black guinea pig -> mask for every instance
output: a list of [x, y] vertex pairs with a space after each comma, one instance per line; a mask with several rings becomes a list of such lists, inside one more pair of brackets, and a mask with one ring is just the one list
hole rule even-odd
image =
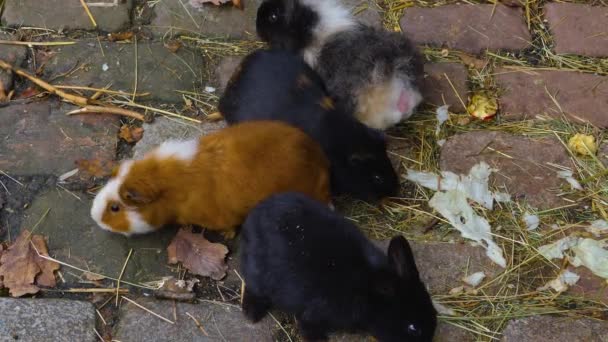
[[241, 243], [241, 268], [245, 285], [242, 301], [243, 313], [253, 322], [259, 321], [273, 308], [295, 316], [301, 333], [306, 340], [324, 340], [333, 332], [359, 332], [373, 335], [381, 342], [432, 341], [436, 326], [437, 313], [425, 286], [420, 279], [411, 249], [406, 239], [401, 236], [392, 238], [388, 250], [388, 256], [368, 240], [353, 223], [319, 203], [300, 193], [282, 193], [270, 197], [256, 206], [249, 214], [242, 228]]
[[320, 143], [330, 162], [331, 182], [333, 195], [347, 194], [359, 199], [374, 200], [395, 195], [399, 187], [398, 177], [387, 155], [385, 135], [380, 131], [367, 127], [336, 106], [330, 98], [320, 77], [297, 54], [284, 50], [259, 50], [246, 57], [231, 78], [221, 99], [218, 108], [229, 124], [252, 120], [280, 120], [299, 128]]
[[316, 70], [324, 81], [330, 94], [350, 113], [367, 126], [379, 129], [386, 129], [411, 116], [416, 108], [422, 100], [420, 85], [423, 73], [422, 58], [410, 41], [401, 34], [369, 26], [359, 23], [349, 11], [336, 0], [266, 0], [260, 6], [257, 13], [256, 26], [258, 36], [273, 47], [288, 49], [302, 55], [308, 64]]

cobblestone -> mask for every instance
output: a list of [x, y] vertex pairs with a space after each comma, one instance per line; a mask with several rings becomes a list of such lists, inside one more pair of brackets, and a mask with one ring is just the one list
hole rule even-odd
[[596, 6], [582, 4], [564, 3], [548, 3], [544, 8], [547, 21], [555, 43], [555, 52], [559, 54], [574, 54], [598, 57], [604, 57], [608, 56], [608, 35], [605, 28], [608, 27], [608, 7]]

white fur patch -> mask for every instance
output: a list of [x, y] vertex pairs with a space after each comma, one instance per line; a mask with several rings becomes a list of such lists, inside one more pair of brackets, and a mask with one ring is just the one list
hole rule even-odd
[[306, 62], [313, 68], [316, 63], [321, 49], [329, 37], [334, 34], [348, 29], [355, 25], [356, 21], [351, 13], [341, 4], [335, 0], [302, 0], [302, 3], [311, 8], [319, 17], [319, 21], [313, 31], [313, 41], [310, 46], [305, 49], [303, 56]]
[[173, 157], [185, 161], [192, 161], [198, 152], [199, 139], [194, 139], [190, 140], [169, 140], [161, 144], [158, 148], [153, 151], [153, 153], [156, 157], [161, 159], [165, 159]]
[[[394, 77], [390, 83], [390, 90], [391, 92], [385, 107], [383, 111], [375, 114], [371, 124], [374, 128], [381, 129], [386, 129], [400, 122], [409, 118], [413, 113], [415, 108], [422, 101], [422, 95], [417, 91], [413, 91], [412, 87], [409, 83], [409, 81], [405, 81]], [[410, 107], [406, 112], [402, 112], [398, 107], [398, 102], [403, 91], [407, 91], [406, 96], [408, 96], [408, 103]]]
[[[97, 194], [93, 202], [90, 213], [93, 219], [102, 229], [114, 232], [113, 228], [102, 221], [104, 213], [106, 210], [109, 202], [117, 202], [122, 203], [119, 194], [119, 189], [130, 170], [133, 164], [133, 160], [128, 160], [121, 163], [117, 176], [109, 181]], [[140, 214], [125, 207], [127, 220], [129, 224], [129, 230], [125, 232], [118, 232], [124, 235], [128, 236], [135, 233], [145, 233], [154, 230], [154, 228], [144, 221]]]
[[90, 214], [94, 221], [103, 229], [107, 230], [112, 231], [111, 227], [102, 222], [103, 215], [106, 210], [107, 206], [110, 201], [119, 201], [119, 196], [118, 192], [122, 181], [120, 178], [114, 178], [107, 183], [98, 193], [94, 199]]
[[130, 227], [130, 231], [124, 235], [138, 234], [142, 234], [151, 232], [156, 230], [154, 227], [147, 223], [139, 213], [135, 211], [129, 210], [127, 213], [127, 218], [129, 222]]

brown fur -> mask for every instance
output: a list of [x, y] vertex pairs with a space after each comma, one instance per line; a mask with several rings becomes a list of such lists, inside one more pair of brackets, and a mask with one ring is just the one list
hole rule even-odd
[[159, 160], [152, 153], [134, 163], [119, 191], [120, 196], [127, 206], [135, 206], [146, 222], [157, 227], [170, 223], [185, 224], [194, 224], [213, 230], [225, 231], [230, 235], [244, 220], [249, 211], [258, 203], [274, 193], [292, 191], [301, 192], [324, 203], [330, 203], [329, 164], [319, 145], [298, 129], [279, 122], [265, 121], [253, 121], [232, 126], [200, 139], [198, 152], [193, 162], [186, 162], [175, 158]]

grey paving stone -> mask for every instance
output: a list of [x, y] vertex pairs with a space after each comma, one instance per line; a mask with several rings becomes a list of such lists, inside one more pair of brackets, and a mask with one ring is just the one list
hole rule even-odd
[[[26, 48], [22, 46], [1, 45], [3, 46], [0, 50], [0, 59], [12, 65], [16, 66], [20, 66], [23, 62], [26, 56]], [[12, 89], [13, 85], [13, 75], [3, 69], [0, 69], [0, 81], [3, 85], [4, 89], [7, 93]], [[0, 33], [0, 40], [12, 40], [12, 35]]]
[[244, 57], [229, 56], [222, 58], [215, 71], [215, 76], [218, 82], [219, 90], [224, 91], [228, 83], [235, 71], [242, 61]]
[[51, 174], [58, 176], [77, 167], [75, 162], [81, 159], [107, 161], [114, 160], [115, 148], [117, 139], [116, 134], [118, 130], [118, 117], [107, 115], [90, 115], [68, 116], [64, 114], [78, 107], [54, 101], [41, 102], [26, 104], [14, 104], [0, 109], [0, 165], [0, 169], [14, 175], [24, 175]]
[[41, 341], [70, 342], [76, 341], [83, 342], [95, 342], [97, 338], [94, 332], [95, 324], [95, 309], [91, 303], [79, 301], [56, 299], [24, 299], [0, 298], [0, 341], [12, 341], [37, 342]]
[[[24, 213], [23, 223], [18, 227], [31, 229], [47, 210], [51, 210], [36, 230], [37, 234], [47, 237], [50, 255], [66, 263], [111, 277], [117, 278], [124, 264], [130, 249], [134, 249], [125, 270], [122, 280], [137, 283], [160, 280], [164, 276], [172, 275], [167, 265], [166, 248], [175, 234], [175, 229], [168, 227], [158, 232], [129, 238], [102, 230], [89, 216], [92, 201], [89, 195], [79, 192], [69, 193], [59, 188], [53, 187], [41, 192], [33, 201]], [[83, 287], [79, 282], [80, 272], [62, 267], [62, 273], [68, 286]], [[16, 227], [12, 227], [11, 236], [17, 236]]]
[[[52, 48], [52, 56], [48, 61], [45, 67], [43, 76], [44, 80], [53, 80], [53, 84], [84, 86], [102, 88], [111, 83], [111, 89], [132, 93], [135, 88], [135, 78], [137, 74], [137, 93], [144, 93], [149, 92], [149, 96], [138, 98], [138, 102], [149, 100], [154, 100], [166, 102], [179, 102], [183, 101], [182, 95], [177, 91], [193, 91], [199, 86], [204, 73], [205, 64], [201, 53], [182, 47], [175, 54], [158, 42], [140, 42], [136, 50], [133, 44], [125, 44], [106, 42], [101, 42], [101, 48], [97, 40], [81, 41], [74, 45]], [[137, 73], [135, 64], [137, 55]]]
[[[131, 304], [124, 304], [114, 338], [118, 340], [131, 342], [146, 341], [198, 341], [202, 342], [213, 341], [242, 341], [269, 342], [274, 341], [275, 332], [279, 328], [269, 316], [257, 324], [253, 324], [247, 321], [238, 306], [216, 302], [202, 302], [198, 304], [175, 303], [177, 319], [174, 324], [170, 324]], [[154, 312], [173, 321], [174, 317], [174, 306], [172, 301], [158, 301], [140, 298], [136, 302]], [[187, 313], [197, 319], [208, 335], [207, 337], [196, 325]]]
[[499, 170], [491, 175], [490, 180], [491, 185], [509, 193], [514, 200], [525, 201], [532, 206], [544, 209], [556, 207], [568, 203], [558, 196], [560, 186], [567, 186], [566, 181], [558, 177], [557, 171], [547, 167], [548, 163], [573, 168], [568, 153], [560, 142], [552, 138], [538, 140], [501, 132], [477, 131], [451, 136], [441, 149], [440, 164], [441, 169], [451, 171], [460, 174], [468, 174], [472, 166], [482, 161]]
[[502, 342], [561, 342], [584, 341], [591, 341], [604, 342], [608, 341], [608, 322], [583, 318], [581, 319], [567, 317], [545, 316], [533, 316], [531, 317], [514, 320], [509, 322], [503, 333]]
[[[57, 30], [68, 29], [78, 29], [91, 30], [95, 28], [79, 1], [63, 0], [47, 0], [43, 1], [33, 0], [6, 0], [4, 6], [3, 23], [9, 26], [28, 26], [39, 27]], [[130, 14], [132, 7], [133, 0], [98, 0], [96, 1], [88, 1], [90, 10], [99, 28], [104, 31], [114, 32], [127, 28], [130, 24]]]
[[501, 115], [506, 118], [519, 120], [526, 118], [533, 118], [540, 114], [559, 118], [563, 114], [575, 122], [589, 122], [599, 127], [604, 128], [608, 127], [608, 116], [605, 111], [608, 106], [608, 76], [603, 76], [567, 71], [549, 71], [533, 70], [519, 71], [503, 68], [499, 68], [496, 72], [496, 82], [503, 92], [499, 99]]
[[212, 133], [226, 126], [225, 121], [213, 122], [206, 122], [202, 124], [191, 124], [162, 117], [157, 117], [153, 123], [143, 123], [144, 135], [134, 148], [134, 158], [141, 158], [145, 153], [159, 145], [163, 142], [169, 139], [188, 139]]
[[514, 51], [524, 49], [530, 46], [531, 37], [527, 27], [522, 9], [500, 5], [486, 4], [471, 5], [456, 4], [430, 8], [414, 7], [406, 9], [400, 22], [403, 33], [412, 39], [415, 43], [466, 51], [470, 53], [478, 54], [487, 49], [492, 50], [501, 50]]
[[559, 54], [574, 54], [598, 57], [603, 57], [608, 56], [608, 35], [605, 31], [608, 26], [608, 8], [601, 6], [595, 6], [584, 4], [562, 3], [548, 3], [544, 8], [546, 18], [555, 43], [555, 52]]

